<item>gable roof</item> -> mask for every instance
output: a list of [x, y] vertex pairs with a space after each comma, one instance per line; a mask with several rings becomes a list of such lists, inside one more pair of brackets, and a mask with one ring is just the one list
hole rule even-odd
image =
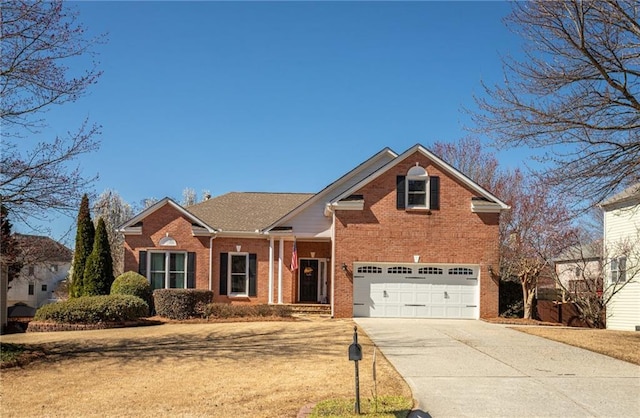
[[387, 146], [324, 188], [297, 207], [282, 216], [263, 229], [267, 232], [291, 219], [312, 205], [320, 201], [324, 203], [330, 199], [330, 196], [335, 195], [338, 191], [344, 188], [351, 181], [359, 175], [368, 176], [379, 169], [380, 165], [379, 161], [389, 158], [396, 158], [398, 155]]
[[56, 261], [63, 262], [71, 262], [73, 254], [69, 248], [47, 236], [29, 235], [15, 233], [14, 235], [19, 246], [21, 254], [25, 264]]
[[603, 207], [605, 207], [623, 203], [636, 201], [640, 201], [640, 182], [627, 188], [621, 192], [606, 200], [600, 205]]
[[587, 244], [578, 244], [571, 246], [566, 249], [556, 258], [553, 261], [557, 263], [581, 261], [597, 260], [602, 258], [602, 240], [598, 240]]
[[217, 230], [223, 232], [256, 232], [268, 226], [314, 196], [310, 193], [275, 193], [253, 192], [231, 192], [188, 207], [188, 211], [202, 219]]
[[183, 215], [194, 223], [205, 229], [209, 232], [215, 232], [215, 229], [208, 225], [207, 223], [188, 211], [180, 205], [168, 197], [164, 198], [132, 218], [117, 228], [118, 231], [123, 232], [128, 232], [127, 229], [133, 227], [144, 219], [164, 206], [169, 205], [176, 209]]
[[445, 172], [457, 179], [478, 194], [478, 196], [498, 205], [500, 210], [509, 210], [510, 206], [472, 180], [461, 172], [438, 157], [420, 144], [416, 144], [397, 157], [393, 160], [365, 179], [339, 195], [333, 199], [330, 203], [334, 203], [346, 198], [388, 171], [411, 155], [416, 152], [420, 152]]

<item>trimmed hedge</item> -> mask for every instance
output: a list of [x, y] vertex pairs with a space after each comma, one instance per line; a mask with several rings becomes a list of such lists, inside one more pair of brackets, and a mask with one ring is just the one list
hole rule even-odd
[[192, 318], [199, 318], [203, 316], [203, 307], [213, 301], [213, 292], [208, 290], [194, 289], [156, 289], [153, 293], [154, 304], [157, 315], [171, 319], [181, 320]]
[[111, 286], [110, 294], [114, 294], [131, 295], [136, 296], [147, 302], [151, 310], [153, 306], [153, 292], [147, 279], [143, 276], [133, 271], [129, 271], [122, 274], [116, 278]]
[[51, 321], [60, 323], [83, 324], [105, 322], [119, 322], [136, 320], [142, 317], [147, 317], [149, 313], [149, 308], [146, 302], [138, 297], [131, 295], [102, 295], [100, 296], [86, 296], [77, 298], [73, 298], [63, 302], [59, 302], [45, 305], [38, 309], [34, 317], [34, 321]]
[[276, 317], [287, 318], [292, 316], [292, 311], [290, 307], [285, 305], [269, 305], [265, 304], [257, 305], [235, 305], [219, 303], [205, 305], [202, 313], [205, 318], [228, 318], [251, 317]]

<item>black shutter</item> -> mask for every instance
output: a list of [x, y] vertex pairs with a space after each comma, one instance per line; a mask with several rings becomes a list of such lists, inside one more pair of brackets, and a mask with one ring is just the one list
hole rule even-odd
[[440, 210], [440, 180], [438, 176], [431, 176], [429, 181], [430, 185], [430, 197], [429, 208], [432, 210]]
[[397, 178], [397, 209], [405, 209], [406, 206], [405, 201], [405, 176], [398, 175]]
[[147, 251], [139, 251], [139, 264], [138, 273], [145, 277], [147, 276]]
[[257, 254], [249, 254], [249, 296], [257, 296]]
[[227, 282], [228, 260], [228, 253], [220, 253], [220, 280], [219, 287], [220, 295], [227, 295]]
[[191, 288], [191, 289], [195, 288], [195, 263], [196, 253], [194, 252], [189, 252], [187, 255], [187, 288]]

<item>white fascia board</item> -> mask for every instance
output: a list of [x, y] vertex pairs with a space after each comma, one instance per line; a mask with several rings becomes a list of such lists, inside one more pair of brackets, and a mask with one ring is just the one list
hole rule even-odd
[[359, 200], [347, 201], [339, 201], [330, 203], [334, 210], [355, 211], [362, 211], [364, 207], [364, 200]]
[[263, 233], [259, 231], [225, 231], [221, 230], [216, 232], [216, 237], [221, 238], [260, 238], [265, 237]]
[[462, 173], [438, 157], [420, 144], [417, 144], [412, 147], [368, 177], [340, 195], [335, 198], [331, 203], [341, 200], [353, 194], [406, 159], [410, 155], [418, 151], [424, 155], [446, 172], [466, 185], [480, 195], [495, 202], [500, 208], [500, 210], [509, 210], [510, 206], [505, 203]]
[[499, 204], [493, 202], [481, 201], [473, 201], [472, 199], [471, 206], [471, 211], [474, 213], [498, 213], [504, 210]]
[[190, 220], [203, 226], [207, 231], [210, 234], [217, 232], [217, 229], [211, 227], [171, 199], [167, 197], [164, 198], [140, 213], [120, 226], [117, 230], [124, 233], [134, 225], [141, 221], [162, 207], [168, 204], [173, 207]]
[[386, 155], [396, 159], [398, 155], [388, 147], [387, 147], [382, 150], [339, 178], [306, 201], [278, 220], [264, 229], [262, 230], [265, 232], [269, 232], [271, 228], [287, 222], [304, 210], [318, 201], [323, 199], [334, 190], [342, 185], [367, 167], [372, 162]]
[[121, 228], [117, 230], [125, 235], [142, 235], [142, 227], [127, 227], [125, 228]]

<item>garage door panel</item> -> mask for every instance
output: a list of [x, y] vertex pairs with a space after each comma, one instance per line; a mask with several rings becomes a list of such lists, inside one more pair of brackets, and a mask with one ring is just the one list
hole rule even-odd
[[[354, 275], [354, 316], [391, 317], [448, 318], [478, 318], [478, 266], [440, 265], [443, 273], [439, 275], [425, 275], [421, 276], [402, 274], [385, 274], [389, 265], [381, 264], [381, 274], [372, 274]], [[418, 268], [412, 265], [413, 271], [417, 272]]]

